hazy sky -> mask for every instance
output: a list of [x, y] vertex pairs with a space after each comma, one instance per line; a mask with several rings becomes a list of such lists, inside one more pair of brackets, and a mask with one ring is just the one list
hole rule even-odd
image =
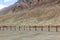
[[15, 3], [17, 0], [0, 0], [0, 9], [1, 9], [5, 7], [9, 6]]

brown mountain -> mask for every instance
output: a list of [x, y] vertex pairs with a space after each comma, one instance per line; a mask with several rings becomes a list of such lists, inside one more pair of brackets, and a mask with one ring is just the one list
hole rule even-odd
[[55, 5], [60, 3], [60, 0], [17, 0], [19, 1], [15, 3], [14, 9], [19, 10], [17, 9], [21, 10], [19, 9], [23, 10], [21, 9], [28, 9], [26, 8], [31, 9], [32, 9], [36, 7], [41, 7], [42, 5], [42, 7]]
[[0, 24], [3, 25], [59, 25], [60, 23], [60, 0], [18, 0], [16, 3], [8, 7], [1, 10], [0, 13], [1, 14], [0, 19]]

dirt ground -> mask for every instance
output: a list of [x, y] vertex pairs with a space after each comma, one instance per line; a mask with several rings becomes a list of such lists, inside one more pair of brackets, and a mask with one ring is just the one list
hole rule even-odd
[[52, 28], [50, 32], [47, 31], [47, 29], [44, 29], [44, 31], [41, 31], [39, 28], [36, 32], [34, 29], [31, 29], [31, 31], [27, 29], [25, 30], [21, 29], [23, 30], [18, 31], [18, 30], [9, 31], [11, 30], [6, 31], [8, 30], [3, 31], [2, 29], [0, 32], [0, 40], [60, 40], [60, 31], [56, 32], [54, 28], [54, 31]]

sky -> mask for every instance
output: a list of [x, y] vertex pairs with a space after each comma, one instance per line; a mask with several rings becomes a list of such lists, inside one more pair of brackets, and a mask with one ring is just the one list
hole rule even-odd
[[1, 9], [5, 7], [7, 7], [15, 3], [16, 2], [18, 1], [16, 0], [0, 0], [0, 9]]

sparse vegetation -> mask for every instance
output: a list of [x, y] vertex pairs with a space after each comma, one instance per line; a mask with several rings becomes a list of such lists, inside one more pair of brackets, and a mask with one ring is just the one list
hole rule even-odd
[[[1, 16], [0, 16], [0, 25], [49, 25], [50, 24], [50, 25], [59, 25], [60, 23], [58, 18], [60, 17], [60, 6], [58, 4], [55, 3], [60, 2], [58, 0], [55, 1], [53, 0], [52, 2], [51, 0], [48, 1], [46, 1], [46, 4], [44, 4], [45, 1], [44, 2], [42, 1], [42, 3], [40, 4], [40, 1], [38, 0], [39, 1], [39, 5], [37, 5], [37, 3], [35, 4], [34, 4], [36, 1], [33, 1], [32, 0], [28, 2], [31, 2], [32, 1], [33, 3], [31, 3], [32, 5], [30, 5], [31, 6], [31, 8], [29, 6], [28, 3], [26, 3], [24, 4], [24, 2], [20, 4], [16, 4], [16, 6], [14, 6], [13, 7], [12, 6], [7, 8], [7, 10], [11, 10], [5, 14]], [[23, 10], [21, 10], [19, 9], [20, 7], [24, 6]], [[16, 11], [13, 12], [12, 10], [13, 10], [13, 8], [16, 8], [14, 10], [16, 9]], [[53, 5], [51, 5], [51, 2], [53, 3]], [[27, 8], [27, 5], [28, 5], [28, 8]], [[44, 6], [44, 5], [47, 5], [47, 6]], [[25, 9], [25, 6], [26, 6], [26, 9]], [[41, 7], [40, 5], [42, 5]], [[38, 6], [37, 8], [36, 6]], [[48, 6], [49, 3], [49, 6]], [[54, 3], [54, 2], [56, 2]], [[32, 6], [32, 5], [34, 5]], [[9, 8], [11, 8], [9, 9]], [[56, 1], [57, 1], [57, 2]], [[18, 3], [18, 2], [17, 2]], [[15, 5], [15, 4], [14, 4]], [[22, 6], [21, 6], [22, 5]], [[36, 6], [35, 6], [36, 5]], [[35, 7], [34, 6], [35, 6]], [[19, 8], [18, 7], [19, 7]], [[34, 8], [33, 8], [34, 7]], [[5, 11], [6, 11], [6, 10]], [[18, 10], [18, 11], [17, 10]], [[57, 19], [58, 19], [58, 20]]]

